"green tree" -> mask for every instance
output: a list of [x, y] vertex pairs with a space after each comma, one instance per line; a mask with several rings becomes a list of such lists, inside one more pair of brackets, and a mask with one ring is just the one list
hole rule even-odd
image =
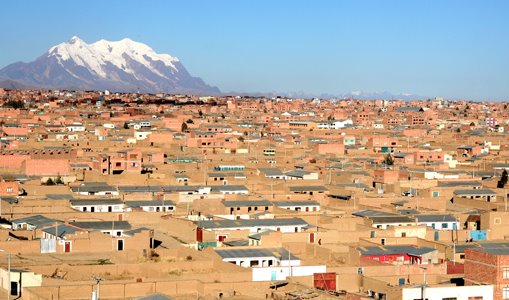
[[502, 173], [500, 180], [498, 181], [497, 188], [504, 188], [507, 183], [509, 179], [507, 170], [504, 170]]
[[184, 121], [181, 126], [181, 131], [184, 132], [188, 130], [188, 126]]
[[64, 184], [64, 183], [60, 175], [58, 175], [54, 182], [54, 183], [58, 185], [60, 184]]
[[239, 136], [238, 139], [239, 142], [244, 142], [245, 140], [243, 136]]
[[129, 126], [127, 122], [125, 122], [123, 126], [124, 129], [129, 129]]
[[387, 154], [383, 162], [384, 164], [388, 165], [392, 165], [394, 164], [394, 160], [393, 157], [389, 154]]
[[200, 117], [203, 117], [203, 113], [202, 110], [199, 110], [198, 113]]
[[48, 178], [45, 184], [49, 186], [51, 185], [55, 185], [55, 183], [52, 178]]
[[23, 109], [25, 106], [24, 102], [20, 100], [9, 100], [3, 104], [4, 107], [8, 107], [16, 109]]

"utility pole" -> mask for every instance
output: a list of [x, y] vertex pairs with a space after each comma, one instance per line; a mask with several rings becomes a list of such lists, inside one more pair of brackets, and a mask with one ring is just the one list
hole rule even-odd
[[425, 287], [427, 283], [426, 280], [426, 272], [427, 268], [425, 267], [418, 267], [423, 270], [423, 281], [424, 281], [421, 287], [421, 299], [425, 300], [423, 299], [425, 299], [424, 291], [425, 293]]
[[505, 208], [505, 212], [507, 212], [508, 208], [508, 198], [507, 189], [504, 189], [504, 192], [505, 196], [504, 194], [505, 198], [504, 196]]

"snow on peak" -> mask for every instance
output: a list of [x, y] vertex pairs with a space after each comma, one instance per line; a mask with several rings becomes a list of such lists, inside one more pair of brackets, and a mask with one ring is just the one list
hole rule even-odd
[[69, 44], [74, 44], [79, 42], [83, 42], [83, 40], [81, 40], [78, 36], [74, 36], [69, 40]]
[[103, 78], [110, 78], [109, 74], [106, 70], [106, 66], [110, 64], [130, 74], [136, 75], [136, 72], [130, 66], [130, 61], [133, 60], [145, 66], [152, 72], [159, 76], [166, 77], [154, 67], [154, 62], [162, 62], [165, 66], [170, 68], [177, 72], [178, 70], [174, 63], [179, 61], [178, 58], [165, 54], [158, 54], [150, 47], [142, 43], [136, 42], [128, 38], [125, 38], [119, 41], [109, 41], [102, 39], [92, 44], [88, 44], [75, 35], [66, 43], [62, 43], [51, 48], [48, 52], [48, 56], [56, 56], [61, 65], [64, 61], [72, 60], [76, 64], [85, 68]]

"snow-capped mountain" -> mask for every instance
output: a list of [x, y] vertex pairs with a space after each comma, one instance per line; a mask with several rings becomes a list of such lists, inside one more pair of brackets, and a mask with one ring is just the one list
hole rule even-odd
[[151, 93], [163, 92], [168, 93], [217, 94], [221, 92], [215, 87], [208, 86], [201, 78], [191, 76], [177, 58], [166, 54], [158, 54], [153, 49], [146, 45], [127, 38], [119, 41], [112, 41], [100, 40], [92, 44], [88, 44], [74, 35], [69, 41], [54, 46], [33, 62], [28, 63], [18, 62], [10, 65], [0, 70], [0, 81], [5, 80], [14, 81], [24, 85], [47, 88], [94, 90], [107, 90], [126, 92], [133, 92], [137, 91]]

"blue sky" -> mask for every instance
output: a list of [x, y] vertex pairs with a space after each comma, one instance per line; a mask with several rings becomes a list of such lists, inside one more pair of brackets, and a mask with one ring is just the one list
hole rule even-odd
[[223, 91], [262, 92], [283, 92], [296, 91], [339, 94], [354, 91], [408, 93], [426, 96], [442, 96], [455, 99], [490, 100], [509, 100], [509, 1], [429, 0], [424, 1], [337, 0], [323, 1], [275, 0], [239, 1], [127, 1], [18, 1], [1, 2], [0, 22], [2, 42], [0, 48], [0, 68], [16, 61], [32, 61], [52, 46], [77, 35], [89, 43], [100, 39], [117, 40], [127, 37], [148, 44], [157, 52], [170, 54], [179, 58], [192, 75], [202, 77], [207, 83], [217, 86]]

